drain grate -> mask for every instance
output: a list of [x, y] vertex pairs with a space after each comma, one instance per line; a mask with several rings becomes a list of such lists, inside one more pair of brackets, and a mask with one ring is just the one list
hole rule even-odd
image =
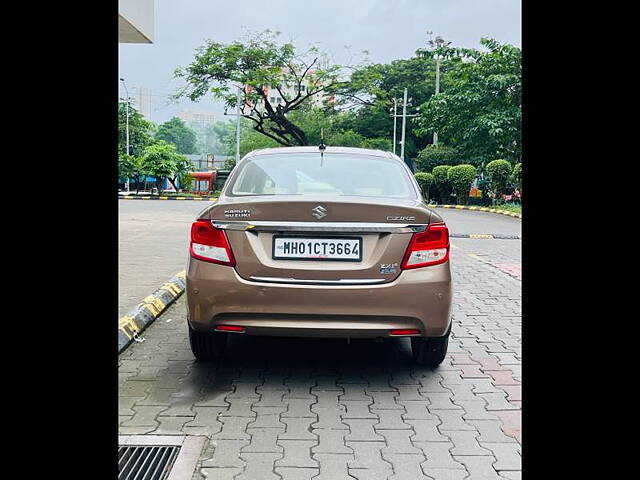
[[169, 473], [178, 455], [180, 448], [179, 446], [146, 446], [127, 445], [118, 447], [118, 480], [165, 480]]

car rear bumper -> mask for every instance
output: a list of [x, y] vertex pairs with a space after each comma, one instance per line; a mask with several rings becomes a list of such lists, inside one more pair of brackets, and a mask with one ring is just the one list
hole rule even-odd
[[246, 334], [309, 337], [336, 337], [373, 338], [390, 336], [391, 329], [418, 329], [420, 336], [441, 336], [446, 333], [450, 323], [452, 288], [449, 262], [439, 265], [403, 271], [393, 282], [370, 285], [322, 285], [267, 283], [246, 280], [238, 275], [234, 268], [190, 258], [186, 279], [188, 321], [193, 329], [201, 331], [213, 331], [217, 325], [243, 326]]

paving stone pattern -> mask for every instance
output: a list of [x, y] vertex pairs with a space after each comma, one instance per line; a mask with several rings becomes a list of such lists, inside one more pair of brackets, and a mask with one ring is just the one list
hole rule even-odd
[[[490, 241], [459, 239], [452, 253], [455, 288], [454, 324], [446, 361], [436, 369], [412, 365], [408, 339], [395, 339], [378, 342], [363, 340], [348, 342], [338, 339], [297, 339], [232, 336], [226, 359], [216, 363], [195, 362], [189, 348], [185, 320], [185, 306], [183, 297], [142, 334], [146, 341], [132, 345], [119, 356], [120, 390], [120, 434], [206, 435], [209, 440], [192, 479], [239, 480], [337, 480], [508, 479], [521, 478], [521, 404], [520, 283], [517, 278], [469, 254], [480, 254], [491, 263]], [[509, 255], [509, 263], [519, 263], [519, 256]], [[497, 255], [497, 264], [506, 260]]]

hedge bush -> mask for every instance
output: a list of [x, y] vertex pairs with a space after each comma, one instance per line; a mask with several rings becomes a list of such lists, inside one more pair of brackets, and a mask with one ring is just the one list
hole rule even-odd
[[450, 168], [447, 173], [447, 176], [453, 190], [457, 197], [458, 204], [466, 204], [471, 186], [477, 175], [477, 169], [472, 165], [464, 164], [456, 166]]
[[451, 185], [448, 179], [447, 175], [450, 168], [453, 168], [448, 165], [440, 165], [433, 168], [432, 172], [434, 179], [434, 185], [436, 188], [439, 198], [439, 203], [443, 204], [447, 204], [452, 191]]
[[510, 178], [513, 170], [511, 165], [508, 161], [500, 159], [489, 162], [486, 166], [486, 168], [491, 186], [491, 190], [496, 194], [496, 199], [501, 199], [503, 194], [505, 194], [507, 189]]
[[435, 167], [441, 165], [448, 165], [452, 166], [462, 162], [459, 161], [459, 155], [456, 149], [452, 147], [444, 145], [434, 145], [430, 144], [419, 152], [415, 160], [417, 168], [422, 171], [429, 172]]
[[429, 188], [433, 185], [434, 181], [434, 175], [430, 173], [424, 172], [419, 172], [414, 175], [416, 179], [417, 183], [418, 183], [425, 198], [428, 202], [429, 196]]

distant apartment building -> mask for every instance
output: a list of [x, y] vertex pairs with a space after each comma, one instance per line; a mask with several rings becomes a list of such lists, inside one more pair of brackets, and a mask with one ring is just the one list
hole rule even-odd
[[151, 89], [143, 86], [137, 86], [132, 89], [132, 95], [133, 105], [139, 113], [143, 115], [147, 120], [151, 120], [151, 118], [153, 107], [153, 95]]
[[119, 34], [119, 43], [153, 43], [154, 37], [154, 6], [155, 0], [119, 0], [119, 5], [118, 10], [119, 16], [118, 20]]
[[201, 128], [214, 123], [214, 114], [210, 113], [202, 112], [197, 112], [189, 109], [185, 109], [179, 112], [178, 117], [186, 123]]

